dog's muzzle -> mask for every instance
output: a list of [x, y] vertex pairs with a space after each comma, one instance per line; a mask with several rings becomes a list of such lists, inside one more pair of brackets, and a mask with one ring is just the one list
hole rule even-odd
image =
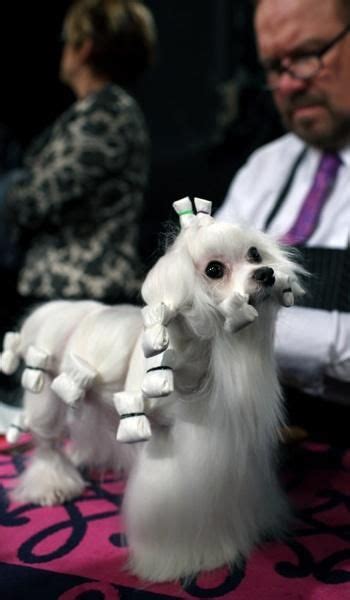
[[266, 287], [271, 287], [274, 285], [275, 281], [274, 271], [272, 268], [268, 267], [259, 267], [253, 274], [253, 279], [260, 284]]

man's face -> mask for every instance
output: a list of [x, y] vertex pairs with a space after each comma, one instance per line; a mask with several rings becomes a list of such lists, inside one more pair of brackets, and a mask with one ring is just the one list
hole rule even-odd
[[[280, 75], [277, 88], [273, 92], [274, 100], [286, 126], [306, 142], [320, 148], [338, 148], [350, 141], [350, 34], [348, 34], [322, 57], [322, 66], [316, 75], [307, 81], [298, 79], [285, 72]], [[335, 0], [261, 0], [256, 9], [255, 23], [258, 51], [262, 63], [275, 59], [291, 59], [307, 53], [320, 50], [333, 38], [342, 31], [347, 23], [342, 19]]]

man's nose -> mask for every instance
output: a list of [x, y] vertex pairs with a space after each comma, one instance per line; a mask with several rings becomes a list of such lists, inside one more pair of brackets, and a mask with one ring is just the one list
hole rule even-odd
[[256, 269], [253, 275], [253, 278], [258, 282], [267, 287], [269, 287], [273, 286], [275, 282], [275, 278], [273, 269], [269, 267], [261, 267], [257, 269]]
[[287, 71], [283, 71], [280, 75], [276, 88], [274, 91], [275, 94], [283, 96], [289, 96], [297, 92], [305, 90], [308, 84], [309, 83], [305, 80], [295, 77]]

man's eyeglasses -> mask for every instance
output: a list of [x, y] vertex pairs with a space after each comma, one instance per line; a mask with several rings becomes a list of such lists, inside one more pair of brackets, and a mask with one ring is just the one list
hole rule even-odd
[[286, 72], [294, 78], [301, 80], [308, 80], [314, 77], [323, 66], [322, 59], [324, 55], [347, 35], [350, 31], [350, 23], [344, 29], [319, 50], [305, 53], [292, 57], [286, 57], [282, 59], [275, 59], [270, 61], [266, 61], [263, 65], [267, 84], [266, 88], [272, 91], [278, 88], [281, 75]]

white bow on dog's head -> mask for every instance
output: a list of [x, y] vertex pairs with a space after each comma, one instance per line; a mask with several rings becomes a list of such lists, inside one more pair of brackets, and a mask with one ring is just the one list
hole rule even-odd
[[194, 202], [196, 210], [196, 215], [193, 211], [192, 203], [189, 197], [186, 197], [172, 203], [176, 212], [179, 216], [181, 228], [185, 229], [191, 226], [201, 226], [210, 224], [214, 222], [214, 220], [211, 216], [212, 204], [211, 202], [201, 198], [194, 198]]

